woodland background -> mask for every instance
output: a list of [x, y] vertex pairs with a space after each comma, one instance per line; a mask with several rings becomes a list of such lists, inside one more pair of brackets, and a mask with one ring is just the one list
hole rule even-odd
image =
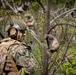
[[[28, 10], [24, 12], [27, 13], [27, 12], [33, 15], [35, 20], [35, 22], [32, 28], [31, 26], [30, 29], [35, 30], [33, 31], [37, 34], [37, 38], [38, 38], [40, 42], [39, 42], [26, 30], [25, 40], [24, 40], [28, 45], [30, 41], [33, 41], [34, 47], [34, 48], [32, 52], [35, 58], [37, 66], [36, 69], [35, 73], [31, 75], [76, 75], [76, 0], [7, 0], [7, 1], [12, 7], [16, 6], [15, 7], [19, 5], [25, 1], [29, 1], [30, 4]], [[6, 28], [7, 23], [9, 20], [9, 15], [12, 15], [15, 19], [15, 15], [11, 9], [3, 3], [2, 2], [4, 1], [0, 0], [0, 34], [2, 33], [2, 37], [0, 36], [0, 39], [5, 38], [3, 37], [8, 37], [5, 31], [5, 26]], [[46, 34], [47, 34], [50, 33], [54, 35], [58, 40], [60, 44], [60, 45], [59, 49], [55, 52], [50, 54], [50, 56], [49, 58], [46, 52], [47, 50], [46, 46], [43, 47], [41, 46], [42, 44], [46, 44], [45, 38]], [[20, 17], [22, 15], [21, 13]]]

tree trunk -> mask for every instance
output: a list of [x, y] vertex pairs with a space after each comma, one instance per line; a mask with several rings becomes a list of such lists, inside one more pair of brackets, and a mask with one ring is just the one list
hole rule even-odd
[[44, 14], [44, 43], [46, 46], [44, 46], [44, 49], [42, 53], [42, 70], [41, 75], [48, 75], [48, 60], [49, 58], [47, 52], [47, 48], [45, 37], [46, 39], [46, 34], [48, 33], [49, 27], [50, 14], [50, 0], [45, 0], [45, 6], [46, 12]]

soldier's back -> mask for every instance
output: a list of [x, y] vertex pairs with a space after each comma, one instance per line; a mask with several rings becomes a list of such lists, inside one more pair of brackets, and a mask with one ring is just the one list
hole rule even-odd
[[[9, 47], [15, 43], [20, 43], [18, 42], [17, 41], [10, 38], [6, 38], [0, 41], [0, 75], [2, 75], [3, 71], [5, 63], [6, 58], [9, 54], [10, 53], [9, 48]], [[16, 74], [12, 74], [12, 73], [11, 71], [11, 75], [14, 75]], [[5, 74], [3, 74], [3, 75], [7, 75]]]

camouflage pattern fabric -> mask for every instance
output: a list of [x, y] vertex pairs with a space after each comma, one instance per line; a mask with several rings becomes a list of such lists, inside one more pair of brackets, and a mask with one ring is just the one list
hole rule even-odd
[[9, 39], [11, 38], [6, 38], [0, 41], [0, 74], [2, 75], [3, 70], [6, 58], [6, 57], [9, 53], [8, 49], [11, 44], [15, 43], [15, 40]]
[[27, 72], [25, 73], [29, 73], [29, 74], [34, 72], [35, 68], [35, 63], [33, 57], [30, 56], [30, 53], [27, 49], [27, 47], [20, 45], [15, 45], [11, 48], [14, 50], [15, 48], [16, 52], [12, 54], [14, 55], [13, 56], [16, 61], [16, 64], [23, 67], [23, 69]]
[[[8, 51], [6, 50], [7, 53], [8, 53], [9, 50], [11, 55], [11, 53], [16, 63], [16, 65], [21, 66], [23, 70], [24, 69], [25, 73], [31, 74], [30, 73], [33, 73], [35, 69], [35, 63], [33, 57], [30, 56], [30, 52], [27, 50], [27, 47], [15, 40], [8, 39], [11, 41], [3, 40], [2, 42], [5, 41], [3, 44], [6, 43], [5, 45], [6, 45], [6, 47], [7, 47], [8, 44], [9, 49], [8, 48], [5, 48], [8, 49]], [[20, 75], [19, 73], [18, 75]], [[7, 42], [9, 42], [7, 43]], [[10, 44], [9, 44], [10, 43]], [[9, 46], [10, 46], [10, 47]], [[6, 55], [7, 55], [7, 54]], [[5, 56], [6, 57], [6, 56]], [[5, 58], [4, 58], [5, 59]]]

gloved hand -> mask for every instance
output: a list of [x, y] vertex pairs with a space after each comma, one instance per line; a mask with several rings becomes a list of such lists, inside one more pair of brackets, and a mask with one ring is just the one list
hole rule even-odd
[[18, 69], [16, 64], [15, 61], [14, 61], [12, 56], [10, 55], [9, 55], [6, 60], [5, 63], [6, 63], [5, 66], [5, 70], [8, 71], [14, 72], [18, 72]]

